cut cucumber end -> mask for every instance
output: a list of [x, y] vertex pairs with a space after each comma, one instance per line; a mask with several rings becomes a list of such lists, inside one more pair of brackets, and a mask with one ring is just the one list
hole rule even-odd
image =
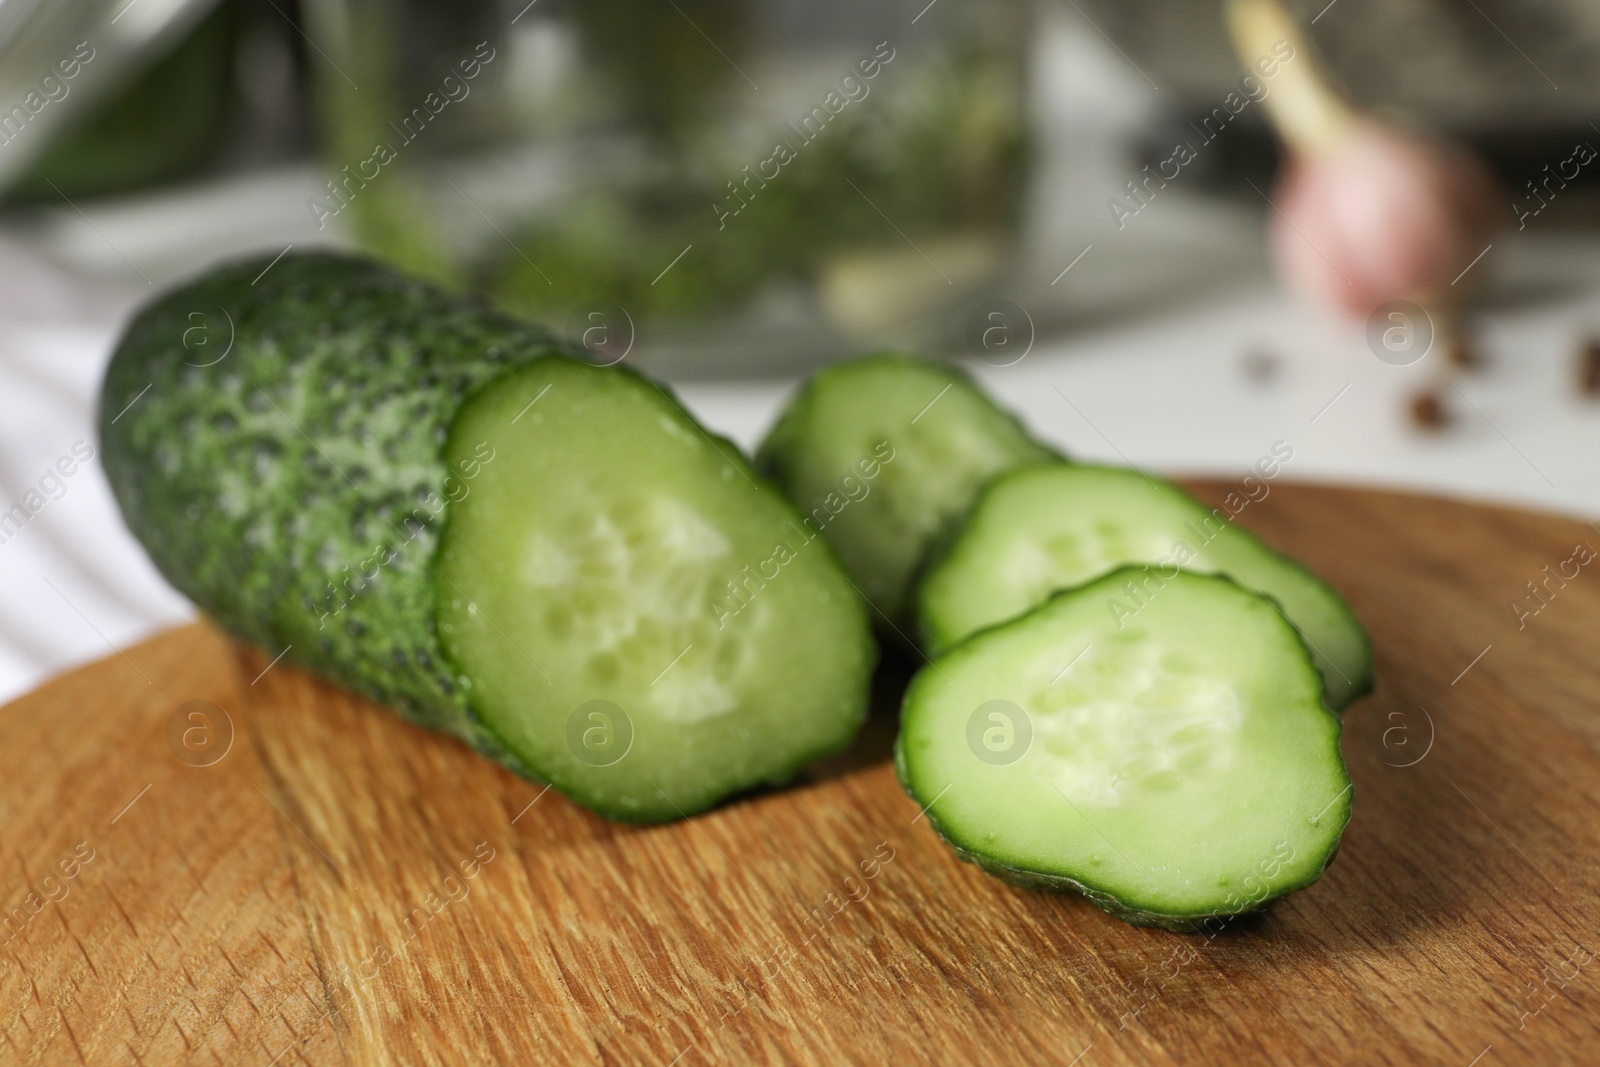
[[1058, 591], [1088, 582], [1122, 565], [1145, 564], [1145, 570], [1128, 577], [1126, 587], [1105, 603], [1108, 617], [1132, 622], [1177, 570], [1225, 574], [1277, 603], [1308, 644], [1324, 680], [1329, 705], [1339, 710], [1372, 688], [1371, 647], [1364, 628], [1339, 593], [1299, 563], [1280, 554], [1234, 523], [1226, 510], [1208, 508], [1175, 485], [1134, 470], [1052, 462], [1024, 467], [1000, 475], [982, 492], [959, 533], [928, 569], [919, 588], [918, 625], [925, 647], [935, 655], [981, 629], [1028, 612]]
[[789, 778], [803, 766], [848, 744], [864, 718], [869, 678], [876, 656], [865, 608], [826, 543], [805, 529], [791, 506], [751, 471], [731, 444], [707, 436], [662, 390], [630, 372], [553, 356], [506, 375], [467, 400], [444, 447], [452, 469], [474, 472], [452, 506], [435, 570], [438, 632], [476, 716], [518, 761], [570, 797], [608, 816], [634, 821], [672, 820], [706, 808], [731, 794]]
[[758, 451], [757, 462], [800, 508], [809, 526], [824, 533], [837, 549], [853, 579], [885, 618], [896, 624], [910, 606], [910, 585], [929, 551], [967, 509], [979, 488], [997, 473], [1020, 463], [1056, 458], [1056, 452], [1033, 440], [1015, 417], [996, 406], [970, 378], [955, 367], [902, 355], [880, 353], [825, 369], [811, 378], [788, 406]]
[[1224, 577], [1179, 573], [1139, 615], [1118, 628], [1104, 606], [1138, 570], [1125, 568], [1051, 599], [1028, 615], [979, 633], [935, 660], [914, 679], [906, 697], [896, 763], [903, 783], [942, 835], [966, 858], [1015, 882], [1082, 893], [1102, 907], [1130, 921], [1182, 929], [1252, 911], [1316, 880], [1331, 859], [1350, 814], [1351, 786], [1339, 748], [1340, 720], [1321, 703], [1322, 683], [1305, 645], [1273, 604]]

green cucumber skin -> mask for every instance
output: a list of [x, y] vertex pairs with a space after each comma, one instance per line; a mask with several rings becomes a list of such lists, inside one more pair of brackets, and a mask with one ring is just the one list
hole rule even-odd
[[330, 254], [287, 255], [271, 266], [265, 256], [227, 266], [156, 300], [135, 317], [114, 354], [101, 394], [99, 423], [104, 469], [127, 524], [166, 578], [228, 632], [267, 651], [323, 675], [426, 726], [449, 732], [526, 774], [476, 720], [435, 634], [432, 565], [451, 496], [471, 491], [471, 480], [447, 471], [441, 452], [451, 421], [466, 397], [507, 370], [562, 351], [546, 332], [467, 299], [452, 296], [365, 260]]
[[[1275, 902], [1320, 880], [1338, 853], [1338, 841], [1317, 870], [1302, 881], [1286, 887], [1237, 912], [1190, 915], [1172, 915], [1129, 907], [1112, 895], [1076, 879], [1015, 867], [963, 847], [945, 828], [932, 804], [924, 813], [940, 838], [962, 860], [1009, 884], [1020, 887], [1082, 896], [1095, 906], [1130, 924], [1190, 933], [1204, 931], [1211, 922], [1227, 924], [1240, 917], [1265, 911]], [[1074, 588], [1059, 590], [1033, 611], [977, 631], [946, 651], [945, 655], [954, 654], [969, 643], [990, 634], [1024, 624], [1034, 612], [1045, 611], [1055, 600], [1075, 594], [1080, 588], [1136, 574], [1140, 568], [1126, 565]], [[943, 655], [917, 672], [908, 686], [901, 703], [902, 720], [921, 687], [941, 682], [934, 668]], [[895, 739], [895, 764], [898, 781], [915, 804], [922, 808], [923, 802], [913, 790], [904, 748], [904, 730]], [[1328, 812], [1347, 827], [1353, 810], [1353, 782], [1336, 810]], [[1250, 591], [1225, 574], [1195, 576], [1222, 582]], [[1311, 650], [1302, 643], [1307, 668], [1315, 672]], [[1327, 714], [1342, 726], [1338, 713], [1325, 708]], [[1341, 752], [1340, 765], [1348, 777]]]
[[[922, 593], [924, 581], [954, 559], [970, 520], [979, 513], [988, 498], [997, 492], [1004, 477], [1037, 467], [1044, 468], [1051, 464], [1021, 464], [993, 478], [981, 488], [959, 521], [951, 524], [944, 537], [934, 545], [918, 572], [913, 586], [915, 603], [915, 634], [920, 647], [935, 658], [961, 642], [951, 642], [928, 607]], [[1341, 713], [1354, 703], [1372, 693], [1376, 686], [1370, 635], [1357, 614], [1342, 594], [1298, 558], [1274, 549], [1247, 527], [1232, 525], [1236, 534], [1254, 543], [1262, 550], [1304, 574], [1309, 581], [1326, 589], [1360, 642], [1356, 661], [1348, 664], [1357, 675], [1354, 680], [1344, 675], [1342, 668], [1334, 667], [1352, 685], [1342, 701], [1329, 701], [1331, 709]], [[1150, 480], [1175, 496], [1203, 507], [1208, 506], [1178, 485], [1154, 475], [1146, 475]], [[1235, 582], [1277, 604], [1276, 598], [1227, 575]], [[1131, 572], [1143, 571], [1144, 567], [1130, 563], [1124, 567]], [[1104, 576], [1096, 576], [1077, 584], [1086, 586]], [[1094, 470], [1093, 465], [1073, 464], [1081, 469]], [[1071, 591], [1069, 586], [1056, 592]], [[961, 640], [976, 636], [977, 631]], [[1135, 468], [1104, 468], [1118, 470]]]
[[[800, 464], [820, 393], [831, 383], [829, 377], [876, 365], [934, 369], [989, 403], [1000, 420], [1014, 430], [1018, 442], [1025, 442], [1031, 454], [1018, 460], [1018, 464], [1054, 461], [1071, 462], [1063, 452], [1035, 439], [1019, 417], [995, 403], [971, 374], [954, 364], [885, 349], [828, 367], [810, 376], [788, 402], [756, 450], [755, 468], [777, 485], [802, 513], [816, 502], [805, 498], [798, 484], [803, 478]], [[915, 587], [930, 557], [953, 539], [971, 505], [969, 501], [938, 530], [910, 567], [899, 601], [881, 605], [867, 598], [883, 616], [878, 625], [892, 642], [907, 651], [915, 651], [915, 638], [898, 628], [914, 626]], [[859, 584], [864, 577], [845, 568]]]

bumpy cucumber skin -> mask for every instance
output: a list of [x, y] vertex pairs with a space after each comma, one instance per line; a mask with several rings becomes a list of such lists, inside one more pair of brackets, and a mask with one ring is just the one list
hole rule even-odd
[[451, 496], [470, 491], [471, 480], [447, 470], [441, 452], [451, 421], [467, 396], [510, 369], [562, 351], [546, 332], [470, 300], [452, 296], [369, 261], [330, 253], [239, 261], [169, 293], [142, 310], [128, 328], [106, 373], [98, 417], [105, 471], [126, 522], [166, 578], [232, 635], [325, 676], [426, 726], [455, 734], [482, 751], [527, 773], [477, 722], [435, 634], [432, 563]]
[[[786, 405], [755, 453], [755, 467], [774, 482], [801, 512], [813, 505], [798, 484], [820, 394], [838, 377], [877, 366], [898, 366], [921, 371], [931, 370], [987, 402], [999, 420], [1015, 431], [1016, 439], [1027, 444], [1030, 454], [1017, 460], [1021, 463], [1050, 460], [1067, 461], [1065, 454], [1033, 438], [1021, 419], [993, 402], [984, 389], [961, 366], [885, 349], [825, 368], [809, 377]], [[909, 623], [916, 581], [930, 553], [951, 538], [965, 507], [934, 536], [908, 570], [906, 585], [896, 602], [875, 606], [899, 644], [910, 647], [911, 639], [894, 628], [903, 622]], [[859, 583], [861, 575], [852, 575]]]
[[[941, 629], [923, 594], [926, 580], [955, 559], [962, 548], [962, 538], [972, 517], [979, 512], [990, 495], [999, 491], [1001, 482], [1007, 477], [1029, 469], [1053, 465], [1041, 463], [1020, 465], [996, 476], [984, 485], [958, 523], [952, 524], [946, 536], [934, 545], [918, 574], [915, 584], [915, 625], [919, 646], [935, 657], [961, 643], [952, 641]], [[1351, 665], [1358, 676], [1345, 679], [1352, 684], [1342, 701], [1328, 701], [1333, 711], [1340, 712], [1375, 690], [1375, 682], [1370, 635], [1344, 596], [1298, 559], [1271, 548], [1252, 531], [1240, 526], [1233, 526], [1236, 533], [1258, 544], [1261, 549], [1301, 572], [1313, 583], [1324, 587], [1359, 640], [1358, 662]], [[1179, 486], [1154, 476], [1147, 477], [1183, 500], [1206, 506]], [[1143, 568], [1131, 564], [1121, 568], [1137, 573]], [[1276, 600], [1269, 594], [1253, 590], [1276, 604]], [[1100, 580], [1103, 575], [1088, 579], [1081, 585]]]
[[[1264, 911], [1277, 901], [1318, 881], [1337, 855], [1339, 843], [1353, 811], [1354, 783], [1323, 816], [1337, 819], [1341, 832], [1319, 867], [1300, 882], [1290, 885], [1238, 911], [1186, 915], [1157, 912], [1128, 906], [1112, 894], [1093, 885], [1068, 877], [1016, 867], [973, 851], [961, 844], [942, 822], [932, 804], [924, 812], [938, 835], [964, 862], [971, 863], [998, 879], [1019, 887], [1080, 895], [1109, 914], [1130, 924], [1191, 933], [1210, 929], [1208, 924], [1219, 923], [1225, 926], [1240, 917]], [[1024, 624], [1032, 614], [1046, 610], [1053, 602], [1088, 586], [1140, 573], [1138, 567], [1122, 567], [1077, 586], [1058, 591], [1033, 611], [976, 632], [948, 650], [947, 655], [984, 636]], [[896, 735], [895, 764], [900, 785], [920, 808], [928, 803], [914, 791], [905, 751], [905, 730]], [[919, 671], [907, 688], [902, 701], [902, 721], [921, 688], [943, 682], [930, 666]], [[1251, 593], [1225, 574], [1194, 576], [1227, 583]], [[1319, 676], [1310, 651], [1301, 640], [1305, 667]], [[1349, 779], [1342, 753], [1336, 746], [1340, 768]], [[1343, 729], [1338, 714], [1324, 707], [1324, 711]]]
[[[117, 346], [102, 389], [99, 419], [103, 466], [126, 523], [170, 582], [237, 638], [336, 682], [427, 727], [453, 734], [525, 778], [544, 780], [483, 723], [465, 697], [462, 681], [437, 636], [435, 561], [452, 500], [472, 490], [471, 473], [449, 470], [443, 457], [454, 419], [469, 396], [508, 372], [543, 360], [575, 358], [546, 332], [475, 301], [450, 295], [368, 260], [340, 255], [310, 254], [250, 259], [224, 267], [159, 299], [138, 314]], [[774, 785], [851, 742], [853, 728], [827, 751], [797, 754], [788, 773], [767, 778]], [[732, 466], [761, 483], [732, 441], [707, 435]], [[624, 367], [604, 372], [631, 375], [684, 412], [670, 391]], [[680, 812], [651, 815], [601, 810], [608, 817], [648, 822], [676, 818]], [[857, 727], [865, 716], [870, 668], [864, 671]], [[872, 644], [864, 613], [861, 640]]]

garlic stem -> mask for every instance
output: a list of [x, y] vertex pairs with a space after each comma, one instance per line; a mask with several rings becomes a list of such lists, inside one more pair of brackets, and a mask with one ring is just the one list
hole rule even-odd
[[1238, 58], [1254, 74], [1259, 73], [1255, 65], [1264, 57], [1274, 56], [1274, 46], [1285, 41], [1293, 50], [1293, 58], [1281, 64], [1271, 91], [1262, 102], [1279, 134], [1295, 152], [1322, 154], [1335, 148], [1361, 120], [1358, 110], [1330, 85], [1329, 79], [1299, 24], [1279, 0], [1227, 0], [1227, 21]]

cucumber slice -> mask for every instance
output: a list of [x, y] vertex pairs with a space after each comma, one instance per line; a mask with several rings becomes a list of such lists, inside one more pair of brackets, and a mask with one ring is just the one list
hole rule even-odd
[[1077, 892], [1129, 922], [1190, 930], [1210, 918], [1251, 912], [1317, 879], [1331, 859], [1350, 815], [1351, 786], [1339, 748], [1341, 721], [1321, 703], [1321, 679], [1303, 642], [1273, 604], [1224, 577], [1179, 573], [1137, 617], [1120, 627], [1107, 616], [1103, 601], [1144, 572], [1126, 567], [1077, 589], [1058, 594], [1028, 615], [977, 634], [919, 671], [905, 697], [896, 764], [904, 786], [962, 858], [1020, 884]]
[[803, 511], [808, 529], [821, 533], [834, 544], [857, 585], [891, 625], [900, 621], [910, 606], [910, 586], [929, 549], [967, 509], [979, 488], [998, 472], [1021, 463], [1058, 457], [1054, 451], [1031, 439], [1015, 417], [997, 407], [968, 376], [952, 366], [885, 352], [832, 367], [815, 374], [791, 401], [759, 449], [756, 462]]
[[1102, 609], [1118, 626], [1136, 623], [1146, 604], [1165, 595], [1164, 586], [1180, 568], [1203, 573], [1227, 573], [1242, 585], [1273, 598], [1304, 638], [1324, 679], [1329, 705], [1338, 710], [1372, 688], [1370, 642], [1358, 619], [1338, 592], [1295, 561], [1272, 550], [1250, 532], [1231, 523], [1226, 512], [1209, 509], [1176, 486], [1133, 470], [1060, 463], [1028, 467], [1003, 474], [985, 489], [959, 533], [927, 571], [919, 588], [918, 624], [924, 645], [933, 655], [981, 629], [1025, 613], [1058, 590], [1078, 585], [1125, 564], [1146, 564], [1128, 577], [1128, 586], [1107, 596]]
[[663, 392], [634, 375], [565, 360], [544, 360], [500, 379], [468, 401], [456, 419], [444, 454], [462, 463], [486, 442], [500, 458], [483, 468], [470, 494], [453, 507], [436, 566], [439, 628], [446, 652], [471, 683], [472, 706], [496, 738], [565, 794], [606, 815], [631, 820], [667, 819], [709, 806], [733, 791], [788, 778], [805, 764], [846, 746], [864, 717], [866, 683], [875, 658], [865, 607], [823, 541], [805, 533], [791, 505], [755, 479], [732, 446], [708, 438]]
[[576, 361], [540, 329], [368, 262], [343, 256], [293, 254], [230, 265], [164, 296], [137, 315], [115, 352], [103, 389], [100, 424], [104, 468], [128, 525], [169, 580], [231, 633], [436, 729], [451, 732], [520, 773], [544, 779], [608, 815], [639, 820], [668, 819], [699, 810], [736, 791], [780, 780], [814, 757], [846, 746], [863, 717], [874, 652], [866, 609], [824, 541], [808, 539], [792, 506], [750, 469], [730, 443], [708, 437], [662, 389], [629, 371]]

